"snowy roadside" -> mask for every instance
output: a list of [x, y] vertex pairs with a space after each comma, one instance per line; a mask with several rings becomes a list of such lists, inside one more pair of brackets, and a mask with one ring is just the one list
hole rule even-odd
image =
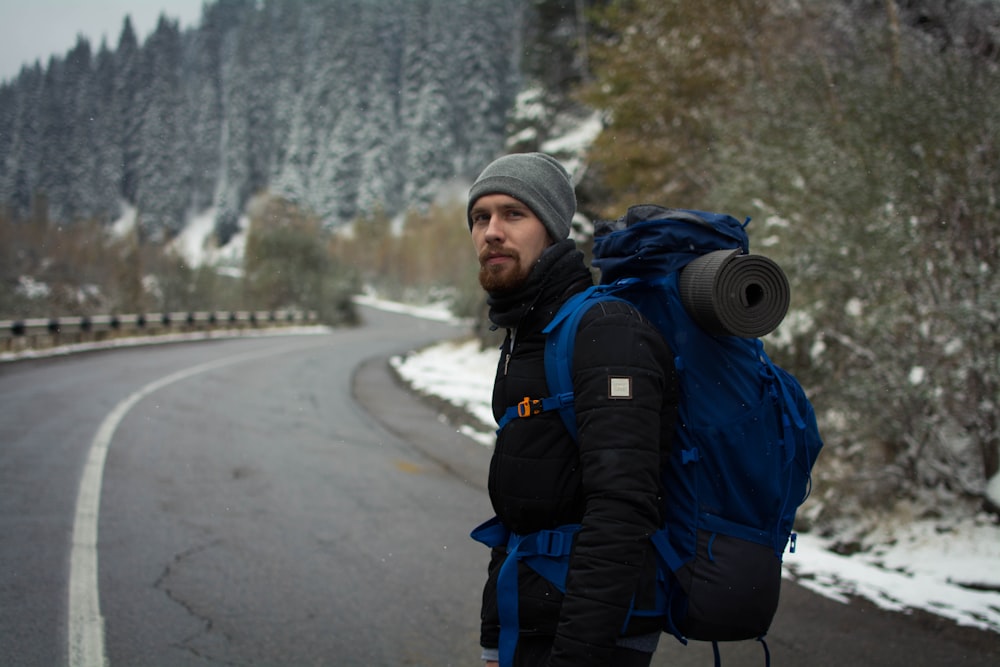
[[[884, 609], [905, 613], [920, 609], [949, 619], [961, 625], [1000, 633], [1000, 529], [985, 515], [976, 518], [913, 522], [884, 526], [879, 533], [868, 537], [861, 551], [847, 557], [829, 550], [838, 540], [807, 534], [798, 535], [796, 553], [785, 555], [785, 577], [813, 591], [844, 604], [852, 597], [862, 597]], [[481, 430], [463, 429], [468, 436], [485, 446], [491, 446], [493, 417], [489, 402], [497, 360], [497, 350], [480, 350], [476, 340], [445, 342], [390, 361], [395, 369], [413, 389], [445, 399], [485, 424]], [[440, 311], [414, 310], [413, 314], [438, 318], [447, 316]], [[368, 305], [385, 307], [371, 300]]]

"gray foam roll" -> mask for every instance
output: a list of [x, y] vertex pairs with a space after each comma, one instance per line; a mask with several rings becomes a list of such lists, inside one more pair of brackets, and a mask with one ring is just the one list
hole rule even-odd
[[678, 285], [682, 304], [687, 312], [700, 327], [712, 335], [729, 335], [747, 338], [759, 337], [774, 331], [787, 313], [790, 300], [790, 290], [787, 278], [778, 264], [763, 255], [741, 255], [738, 250], [721, 250], [706, 254], [692, 261], [681, 270]]

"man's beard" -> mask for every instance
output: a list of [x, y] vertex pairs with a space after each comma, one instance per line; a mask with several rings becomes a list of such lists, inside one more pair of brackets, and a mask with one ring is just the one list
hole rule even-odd
[[513, 292], [523, 286], [529, 277], [531, 267], [524, 267], [521, 262], [520, 256], [513, 250], [509, 256], [515, 261], [511, 263], [505, 263], [498, 266], [485, 264], [486, 252], [480, 258], [479, 283], [485, 291], [492, 294]]

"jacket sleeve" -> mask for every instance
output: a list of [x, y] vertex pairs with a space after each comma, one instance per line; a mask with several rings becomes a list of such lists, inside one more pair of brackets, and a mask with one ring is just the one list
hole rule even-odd
[[497, 605], [497, 579], [500, 568], [506, 556], [505, 548], [495, 547], [491, 551], [487, 580], [484, 586], [481, 611], [481, 624], [480, 645], [484, 648], [497, 648], [499, 644], [499, 617]]
[[[624, 626], [643, 571], [651, 566], [654, 556], [649, 537], [661, 524], [661, 442], [670, 443], [676, 410], [676, 381], [671, 354], [661, 336], [632, 307], [619, 303], [597, 303], [582, 320], [574, 349], [573, 380], [579, 437], [581, 485], [585, 510], [571, 557], [564, 598], [549, 667], [607, 665]], [[599, 317], [591, 317], [597, 309], [603, 310]]]

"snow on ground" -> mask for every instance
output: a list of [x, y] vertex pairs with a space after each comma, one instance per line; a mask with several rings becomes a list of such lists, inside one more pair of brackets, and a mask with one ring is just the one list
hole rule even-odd
[[191, 266], [216, 266], [219, 272], [237, 277], [241, 274], [249, 220], [244, 216], [239, 221], [239, 230], [224, 247], [219, 247], [215, 240], [214, 226], [217, 212], [215, 208], [210, 208], [193, 216], [177, 237], [170, 244]]
[[834, 541], [810, 535], [799, 535], [797, 553], [784, 557], [792, 578], [799, 584], [835, 600], [846, 602], [850, 596], [862, 597], [887, 610], [905, 612], [917, 609], [943, 616], [963, 625], [1000, 633], [1000, 529], [983, 517], [945, 522], [921, 521], [884, 529], [883, 533], [870, 536], [866, 541], [868, 549], [851, 556], [841, 556], [827, 549]]
[[[208, 266], [215, 266], [220, 273], [237, 277], [241, 276], [249, 220], [245, 215], [238, 220], [239, 229], [225, 246], [219, 247], [216, 241], [214, 232], [217, 209], [212, 207], [190, 215], [185, 225], [179, 234], [169, 242], [168, 247], [177, 252], [191, 267]], [[137, 220], [137, 209], [126, 202], [122, 202], [122, 215], [112, 223], [110, 230], [112, 235], [117, 238], [124, 238], [133, 231]]]
[[[862, 551], [848, 557], [829, 550], [838, 541], [804, 533], [798, 536], [796, 552], [784, 554], [785, 576], [817, 593], [846, 604], [851, 597], [862, 597], [885, 609], [905, 613], [914, 610], [928, 611], [963, 625], [1000, 633], [1000, 528], [985, 515], [961, 520], [926, 521], [884, 526], [880, 533], [868, 537]], [[484, 446], [491, 446], [493, 420], [490, 402], [498, 352], [494, 349], [481, 350], [476, 340], [445, 342], [405, 356], [392, 358], [391, 364], [413, 388], [442, 398], [467, 411], [484, 424], [482, 430], [465, 432]], [[382, 306], [374, 299], [368, 300], [369, 305]]]
[[[442, 343], [406, 357], [394, 357], [390, 362], [413, 388], [421, 392], [442, 398], [466, 411], [484, 425], [495, 424], [489, 401], [492, 389], [492, 380], [496, 371], [497, 350], [482, 351], [476, 340]], [[479, 430], [462, 426], [463, 433], [483, 445], [492, 447], [493, 433], [487, 426]]]

